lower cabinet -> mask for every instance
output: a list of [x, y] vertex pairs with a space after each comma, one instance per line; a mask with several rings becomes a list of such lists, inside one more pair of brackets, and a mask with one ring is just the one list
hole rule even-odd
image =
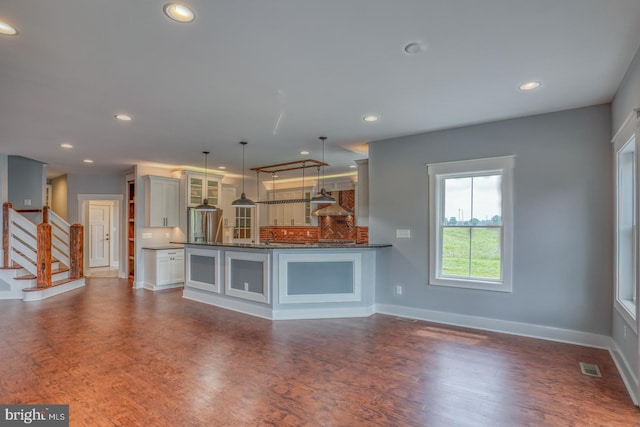
[[144, 249], [144, 287], [153, 290], [163, 289], [182, 286], [184, 281], [184, 249]]

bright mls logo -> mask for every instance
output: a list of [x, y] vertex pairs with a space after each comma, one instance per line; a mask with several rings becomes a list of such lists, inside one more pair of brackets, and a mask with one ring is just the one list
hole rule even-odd
[[47, 427], [69, 427], [69, 405], [0, 405], [0, 427], [9, 426], [22, 426], [27, 425]]

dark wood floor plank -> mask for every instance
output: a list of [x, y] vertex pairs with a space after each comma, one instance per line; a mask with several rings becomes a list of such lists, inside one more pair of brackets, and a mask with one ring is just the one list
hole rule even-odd
[[[378, 314], [364, 319], [334, 319], [273, 322], [181, 299], [181, 289], [156, 292], [130, 289], [126, 280], [96, 278], [87, 280], [87, 287], [40, 302], [0, 301], [0, 403], [69, 403], [72, 426], [453, 426], [640, 426], [640, 411], [633, 405], [607, 351], [598, 349], [421, 322], [412, 322]], [[583, 376], [578, 369], [580, 360], [600, 365], [603, 378]]]

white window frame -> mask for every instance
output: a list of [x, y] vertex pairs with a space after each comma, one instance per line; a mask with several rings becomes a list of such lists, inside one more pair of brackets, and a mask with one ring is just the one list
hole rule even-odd
[[[513, 170], [515, 162], [515, 156], [498, 157], [431, 164], [427, 164], [429, 179], [429, 242], [430, 266], [429, 285], [442, 286], [504, 292], [512, 292], [513, 238]], [[501, 180], [502, 206], [501, 279], [497, 280], [453, 277], [440, 274], [442, 262], [441, 244], [442, 240], [442, 225], [444, 221], [444, 179], [457, 176], [479, 176], [489, 174], [501, 174]]]
[[[640, 133], [640, 111], [633, 111], [627, 118], [612, 140], [614, 156], [614, 183], [615, 187], [614, 226], [614, 305], [616, 310], [637, 334], [638, 328], [637, 323], [639, 307], [638, 302], [638, 256], [639, 252], [638, 225], [640, 217], [640, 198], [638, 182], [639, 177], [638, 170], [640, 151], [639, 141]], [[621, 289], [622, 285], [620, 281], [620, 267], [621, 259], [619, 243], [620, 237], [619, 229], [622, 213], [620, 213], [622, 172], [621, 168], [620, 155], [627, 152], [631, 143], [635, 144], [633, 162], [633, 175], [634, 181], [632, 187], [634, 202], [633, 247], [632, 264], [633, 278], [632, 289], [635, 300], [623, 297], [623, 293], [628, 294], [628, 289]]]

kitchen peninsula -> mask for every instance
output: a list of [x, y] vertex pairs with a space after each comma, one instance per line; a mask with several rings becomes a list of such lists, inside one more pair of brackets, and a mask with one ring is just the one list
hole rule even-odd
[[302, 244], [286, 242], [280, 243], [241, 244], [195, 243], [184, 243], [185, 253], [185, 277], [183, 297], [189, 299], [273, 320], [284, 319], [355, 317], [366, 317], [374, 312], [376, 273], [380, 261], [388, 255], [389, 244], [315, 243]]

